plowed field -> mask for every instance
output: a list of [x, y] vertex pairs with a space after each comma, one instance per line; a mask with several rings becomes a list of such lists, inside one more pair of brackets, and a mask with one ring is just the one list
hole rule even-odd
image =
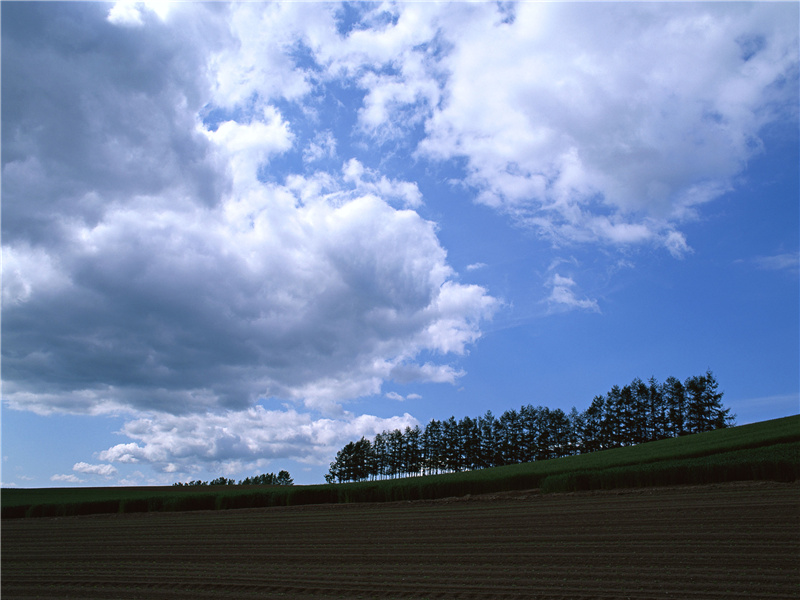
[[548, 495], [518, 493], [474, 498], [407, 503], [310, 506], [209, 512], [141, 514], [7, 520], [2, 523], [2, 599], [25, 598], [238, 598], [293, 598], [325, 600], [335, 598], [527, 599], [688, 598], [797, 598], [800, 591], [800, 484], [741, 483], [709, 486]]

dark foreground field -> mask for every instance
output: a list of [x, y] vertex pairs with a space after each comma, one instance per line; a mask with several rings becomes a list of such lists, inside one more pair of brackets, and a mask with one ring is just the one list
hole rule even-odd
[[27, 598], [315, 598], [459, 598], [593, 599], [614, 598], [796, 598], [800, 587], [800, 484], [752, 482], [686, 487], [544, 495], [520, 492], [476, 498], [400, 503], [304, 506], [205, 512], [123, 514], [2, 521], [2, 599]]

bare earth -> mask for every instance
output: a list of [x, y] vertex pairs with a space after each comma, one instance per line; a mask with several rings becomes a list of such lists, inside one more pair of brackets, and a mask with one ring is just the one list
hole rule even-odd
[[469, 498], [407, 503], [309, 506], [212, 512], [142, 514], [8, 520], [2, 522], [2, 598], [125, 598], [294, 598], [324, 600], [335, 598], [525, 599], [698, 598], [796, 599], [800, 594], [800, 485], [765, 482], [572, 494], [511, 493]]

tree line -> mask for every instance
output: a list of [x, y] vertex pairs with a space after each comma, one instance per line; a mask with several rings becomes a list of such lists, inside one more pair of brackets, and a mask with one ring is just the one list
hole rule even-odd
[[734, 424], [734, 415], [722, 405], [718, 382], [710, 370], [702, 375], [689, 377], [683, 382], [673, 376], [660, 383], [652, 377], [646, 383], [637, 378], [624, 387], [614, 386], [607, 394], [596, 396], [583, 413], [573, 407], [570, 412], [539, 406], [525, 405], [518, 410], [510, 409], [497, 418], [489, 411], [476, 418], [432, 420], [423, 429], [418, 426], [379, 433], [372, 440], [364, 437], [343, 447], [336, 455], [325, 478], [327, 483], [370, 480], [454, 472], [536, 461], [592, 452], [728, 427]]
[[273, 473], [268, 473], [246, 478], [237, 482], [236, 480], [223, 477], [219, 477], [210, 481], [193, 480], [187, 483], [177, 482], [172, 486], [209, 486], [232, 485], [293, 485], [293, 480], [288, 471], [282, 470], [276, 475]]

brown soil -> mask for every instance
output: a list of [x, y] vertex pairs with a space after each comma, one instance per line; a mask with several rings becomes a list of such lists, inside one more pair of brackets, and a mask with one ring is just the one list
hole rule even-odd
[[2, 599], [25, 598], [238, 598], [292, 598], [324, 600], [335, 598], [481, 599], [742, 598], [752, 599], [797, 598], [800, 590], [800, 484], [742, 483], [708, 486], [547, 495], [525, 492], [410, 503], [335, 505], [188, 513], [153, 513], [60, 518], [7, 520], [2, 523]]

